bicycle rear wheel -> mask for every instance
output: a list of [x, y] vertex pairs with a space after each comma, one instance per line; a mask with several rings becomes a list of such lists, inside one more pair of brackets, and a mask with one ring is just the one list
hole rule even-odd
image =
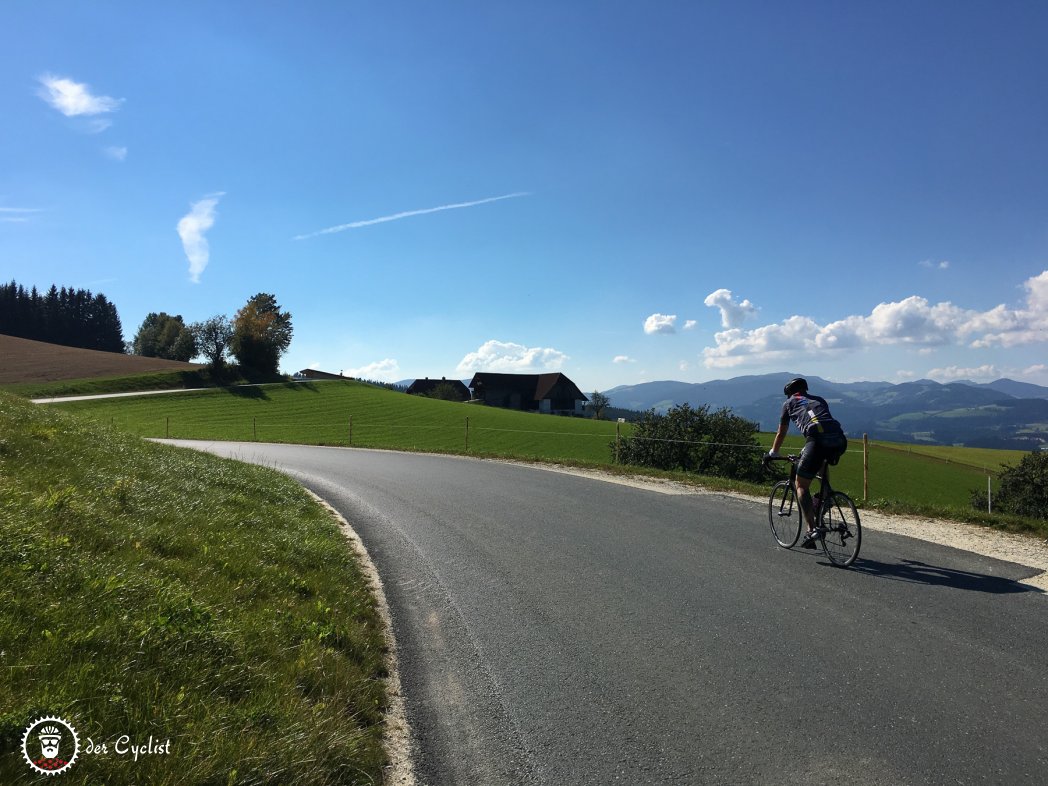
[[845, 567], [852, 565], [857, 558], [861, 544], [861, 526], [858, 513], [850, 497], [842, 492], [833, 492], [832, 498], [822, 502], [821, 524], [825, 533], [821, 541], [824, 553], [835, 566]]
[[780, 546], [788, 549], [795, 545], [801, 532], [801, 515], [800, 506], [796, 503], [795, 492], [789, 481], [784, 480], [778, 482], [773, 488], [769, 501], [768, 516], [773, 535]]

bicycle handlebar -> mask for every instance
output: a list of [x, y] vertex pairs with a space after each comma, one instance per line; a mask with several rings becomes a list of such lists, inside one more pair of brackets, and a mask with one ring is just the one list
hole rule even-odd
[[770, 462], [775, 461], [781, 461], [788, 462], [794, 465], [799, 461], [799, 456], [790, 454], [785, 456], [780, 455], [776, 456], [771, 456], [765, 455], [762, 460], [762, 464], [765, 469], [769, 469]]

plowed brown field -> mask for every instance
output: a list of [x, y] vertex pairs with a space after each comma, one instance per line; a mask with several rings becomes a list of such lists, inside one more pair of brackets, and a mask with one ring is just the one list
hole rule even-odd
[[203, 368], [196, 364], [76, 348], [35, 341], [0, 334], [0, 384], [20, 383], [24, 382], [39, 383], [66, 380], [124, 376], [157, 371], [186, 371]]

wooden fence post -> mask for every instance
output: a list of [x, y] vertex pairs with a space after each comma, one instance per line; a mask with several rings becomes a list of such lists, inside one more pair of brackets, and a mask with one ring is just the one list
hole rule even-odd
[[616, 431], [615, 454], [615, 463], [617, 464], [621, 463], [620, 456], [620, 449], [621, 427], [621, 421], [616, 421]]
[[348, 437], [348, 443], [351, 447], [353, 443], [353, 424], [352, 415], [349, 416]]
[[170, 418], [168, 415], [166, 418], [166, 438], [170, 438]]
[[864, 501], [868, 501], [868, 466], [869, 446], [868, 433], [863, 433], [863, 451], [864, 455], [863, 462], [863, 497]]
[[253, 437], [254, 441], [257, 441], [257, 417], [253, 417]]
[[468, 415], [465, 419], [465, 452], [469, 452], [469, 418]]

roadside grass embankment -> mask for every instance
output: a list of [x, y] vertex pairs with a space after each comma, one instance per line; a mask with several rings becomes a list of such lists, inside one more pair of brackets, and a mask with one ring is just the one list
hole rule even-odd
[[[80, 736], [81, 755], [61, 779], [69, 783], [233, 784], [369, 784], [381, 781], [386, 664], [383, 630], [368, 583], [332, 517], [295, 482], [276, 471], [147, 442], [89, 420], [0, 393], [0, 643], [4, 674], [0, 684], [0, 784], [37, 782], [20, 752], [22, 730], [39, 716], [56, 715], [70, 722]], [[117, 755], [114, 741], [126, 734], [134, 745], [171, 740], [168, 755]], [[88, 738], [109, 753], [85, 753]]]
[[[198, 392], [158, 397], [69, 403], [60, 406], [142, 436], [247, 441], [281, 442], [433, 452], [546, 462], [602, 469], [613, 473], [643, 475], [761, 496], [767, 495], [772, 475], [767, 485], [616, 465], [612, 451], [617, 425], [624, 437], [632, 434], [632, 425], [573, 418], [555, 417], [420, 398], [356, 382], [329, 381]], [[862, 506], [893, 512], [964, 521], [1020, 532], [1048, 534], [1046, 522], [971, 509], [971, 491], [986, 490], [988, 475], [1022, 458], [1022, 452], [871, 442], [868, 475], [869, 499], [863, 501], [864, 473], [861, 440], [852, 439], [848, 453], [832, 471], [833, 486], [846, 491]], [[786, 440], [783, 452], [798, 452], [804, 441], [793, 435]], [[758, 443], [766, 450], [771, 444], [772, 434], [759, 434]]]

